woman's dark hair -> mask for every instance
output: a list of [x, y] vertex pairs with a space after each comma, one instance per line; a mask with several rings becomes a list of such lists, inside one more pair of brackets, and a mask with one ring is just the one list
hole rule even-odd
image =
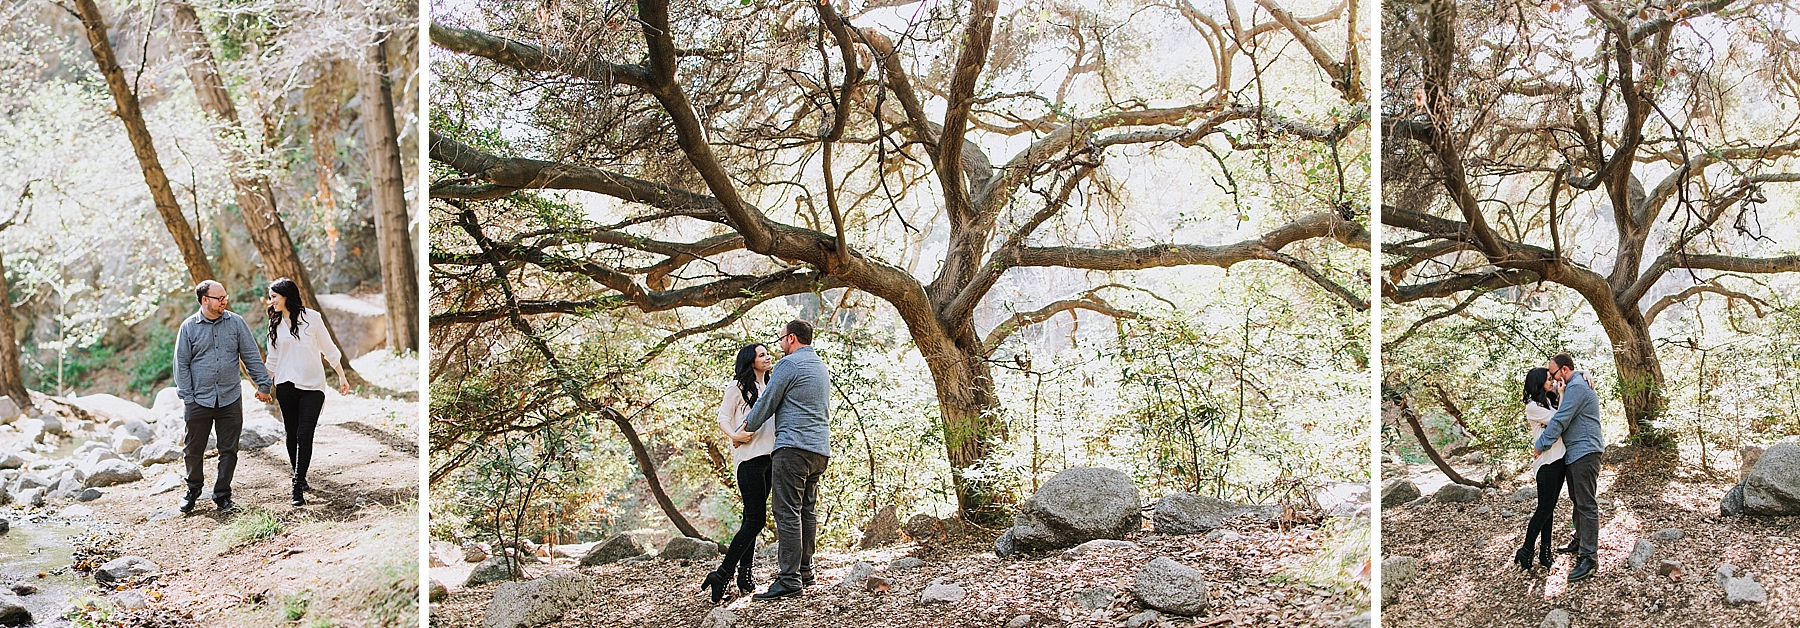
[[757, 349], [764, 345], [758, 344], [751, 344], [741, 348], [736, 354], [734, 380], [738, 386], [746, 404], [754, 404], [758, 397], [757, 376], [754, 368], [757, 357]]
[[1527, 374], [1524, 381], [1523, 401], [1535, 401], [1542, 407], [1548, 409], [1555, 409], [1558, 405], [1559, 401], [1556, 394], [1545, 389], [1545, 385], [1549, 378], [1549, 373], [1547, 369], [1540, 367], [1530, 370]]
[[284, 297], [286, 312], [277, 310], [271, 305], [267, 310], [269, 321], [269, 347], [272, 351], [276, 344], [280, 324], [285, 317], [289, 322], [290, 334], [297, 339], [299, 326], [303, 323], [306, 309], [302, 303], [297, 285], [293, 280], [284, 277], [276, 280], [270, 284], [269, 291]]

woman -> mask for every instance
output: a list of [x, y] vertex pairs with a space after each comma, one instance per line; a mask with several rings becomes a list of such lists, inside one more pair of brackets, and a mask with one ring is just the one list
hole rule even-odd
[[309, 311], [302, 303], [297, 284], [289, 278], [279, 278], [270, 284], [266, 300], [269, 321], [267, 367], [275, 384], [274, 395], [282, 413], [292, 477], [292, 506], [305, 505], [303, 491], [310, 490], [306, 478], [312, 452], [312, 442], [325, 397], [326, 377], [321, 361], [329, 362], [338, 375], [341, 394], [349, 394], [349, 384], [341, 361], [341, 354], [323, 325], [307, 319]]
[[770, 426], [751, 434], [742, 430], [744, 420], [765, 385], [772, 366], [772, 356], [762, 344], [751, 344], [739, 350], [736, 356], [734, 379], [723, 386], [723, 398], [717, 414], [718, 427], [731, 439], [733, 459], [737, 469], [737, 481], [743, 505], [741, 525], [729, 546], [718, 570], [709, 573], [703, 582], [702, 589], [710, 589], [712, 602], [717, 603], [725, 596], [723, 590], [735, 567], [738, 588], [746, 593], [756, 590], [751, 571], [755, 540], [766, 525], [767, 506], [772, 484], [770, 472], [775, 430]]
[[[1530, 570], [1535, 547], [1538, 561], [1548, 569], [1554, 565], [1551, 534], [1555, 508], [1566, 477], [1565, 448], [1560, 437], [1550, 448], [1537, 456], [1533, 463], [1538, 493], [1536, 508], [1529, 522], [1523, 545], [1515, 554], [1515, 562], [1524, 570]], [[1525, 378], [1523, 400], [1533, 443], [1545, 431], [1558, 405], [1559, 393], [1544, 367], [1530, 370]]]

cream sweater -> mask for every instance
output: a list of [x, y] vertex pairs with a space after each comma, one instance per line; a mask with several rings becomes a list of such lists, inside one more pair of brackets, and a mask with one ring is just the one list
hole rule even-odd
[[298, 338], [293, 335], [286, 320], [282, 321], [265, 361], [276, 385], [286, 382], [293, 384], [296, 388], [310, 390], [324, 390], [328, 388], [321, 358], [329, 361], [342, 378], [341, 355], [323, 325], [315, 324], [321, 314], [316, 310], [307, 310], [305, 318], [300, 326]]
[[[734, 380], [725, 382], [721, 389], [723, 398], [718, 411], [718, 426], [728, 436], [734, 432], [742, 430], [745, 419], [751, 408], [750, 404], [745, 403], [737, 382]], [[774, 448], [775, 430], [771, 424], [754, 433], [752, 440], [742, 445], [733, 444], [731, 449], [734, 465], [759, 456], [771, 454]], [[759, 385], [758, 392], [762, 391], [763, 387]]]
[[[1543, 433], [1554, 415], [1555, 411], [1539, 405], [1534, 401], [1527, 401], [1525, 405], [1526, 418], [1531, 427], [1531, 438], [1534, 443]], [[1558, 438], [1550, 448], [1537, 456], [1533, 463], [1532, 470], [1534, 474], [1542, 465], [1563, 459], [1566, 449], [1562, 439]]]

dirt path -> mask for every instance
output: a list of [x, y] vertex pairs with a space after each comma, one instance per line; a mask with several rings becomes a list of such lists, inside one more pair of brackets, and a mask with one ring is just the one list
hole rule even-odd
[[[342, 397], [331, 391], [324, 407], [315, 441], [307, 506], [290, 507], [288, 462], [284, 444], [240, 452], [232, 493], [239, 512], [227, 517], [205, 499], [187, 516], [176, 511], [182, 462], [144, 466], [144, 480], [105, 488], [101, 499], [76, 506], [55, 502], [44, 508], [107, 531], [113, 554], [141, 556], [162, 567], [156, 577], [126, 587], [144, 595], [149, 607], [114, 617], [125, 625], [267, 626], [299, 609], [299, 619], [339, 626], [416, 625], [417, 404], [403, 400]], [[259, 510], [272, 514], [281, 531], [270, 537], [244, 542], [240, 530], [252, 527], [232, 519], [254, 516]], [[367, 356], [354, 364], [363, 373], [407, 368], [403, 361]], [[216, 473], [216, 456], [208, 455], [206, 498]], [[391, 599], [394, 587], [410, 588], [412, 600]], [[114, 593], [101, 586], [87, 592], [96, 597], [112, 597]], [[404, 373], [387, 373], [389, 382], [402, 382]]]
[[[1210, 584], [1211, 606], [1201, 617], [1161, 616], [1162, 626], [1340, 626], [1366, 602], [1366, 593], [1304, 581], [1302, 563], [1324, 549], [1319, 531], [1307, 527], [1283, 531], [1241, 520], [1230, 535], [1208, 541], [1204, 536], [1145, 536], [1133, 548], [1101, 548], [1071, 559], [1059, 553], [1003, 560], [992, 553], [992, 538], [965, 539], [949, 546], [908, 544], [862, 552], [821, 554], [819, 581], [802, 596], [773, 602], [755, 602], [744, 596], [721, 604], [740, 618], [739, 626], [963, 628], [1004, 626], [1020, 615], [1028, 616], [1030, 626], [1117, 626], [1144, 609], [1131, 593], [1132, 575], [1152, 558], [1165, 556], [1202, 571]], [[716, 563], [655, 560], [578, 569], [566, 564], [532, 566], [527, 575], [537, 577], [554, 570], [574, 569], [595, 578], [595, 598], [549, 626], [622, 626], [648, 628], [700, 626], [713, 606], [697, 586]], [[497, 583], [462, 589], [458, 577], [448, 600], [431, 608], [431, 626], [446, 628], [477, 626]], [[891, 582], [889, 592], [872, 593], [859, 586], [844, 590], [835, 587], [858, 559], [876, 565]], [[957, 604], [925, 606], [918, 602], [924, 587], [938, 580], [964, 587], [969, 597]], [[1075, 601], [1076, 590], [1102, 588], [1115, 592], [1110, 602], [1096, 610]], [[758, 558], [756, 573], [759, 586], [765, 587], [775, 571], [771, 558]], [[921, 568], [885, 570], [891, 560], [911, 555], [926, 561]], [[469, 567], [454, 565], [433, 570], [434, 577], [466, 574]]]
[[[1508, 499], [1521, 483], [1510, 483], [1503, 492], [1466, 504], [1435, 503], [1382, 510], [1382, 550], [1385, 556], [1410, 556], [1420, 559], [1419, 576], [1383, 607], [1382, 626], [1536, 626], [1554, 609], [1566, 609], [1577, 626], [1800, 626], [1800, 517], [1719, 517], [1718, 500], [1735, 482], [1735, 474], [1711, 475], [1673, 461], [1667, 455], [1633, 453], [1615, 448], [1605, 456], [1599, 484], [1600, 520], [1600, 572], [1590, 580], [1572, 584], [1565, 582], [1572, 560], [1560, 555], [1554, 569], [1523, 572], [1509, 562], [1522, 537], [1534, 502]], [[1767, 592], [1766, 604], [1728, 606], [1714, 576], [1717, 565], [1727, 562], [1754, 573]], [[1684, 531], [1682, 539], [1657, 543], [1646, 568], [1632, 570], [1626, 562], [1637, 541], [1669, 527]], [[1566, 496], [1559, 503], [1555, 535], [1559, 545], [1569, 537], [1571, 509]], [[1656, 574], [1662, 560], [1679, 561], [1682, 572], [1677, 580]], [[1428, 465], [1412, 469], [1424, 480], [1443, 477]]]

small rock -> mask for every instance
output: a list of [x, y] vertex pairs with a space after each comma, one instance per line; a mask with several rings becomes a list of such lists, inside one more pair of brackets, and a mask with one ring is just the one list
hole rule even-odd
[[918, 558], [908, 556], [892, 561], [888, 566], [889, 571], [893, 571], [917, 568], [925, 566], [927, 562]]
[[888, 578], [877, 575], [873, 575], [864, 580], [864, 590], [871, 593], [888, 593], [892, 587], [892, 583]]
[[243, 425], [239, 441], [240, 451], [254, 450], [269, 447], [281, 442], [285, 434], [284, 426], [272, 419], [247, 420]]
[[962, 601], [967, 595], [963, 588], [954, 584], [933, 584], [926, 587], [920, 596], [920, 604], [924, 605], [937, 604], [952, 604]]
[[720, 554], [718, 545], [713, 541], [682, 536], [677, 536], [670, 539], [658, 553], [658, 557], [669, 560], [716, 560]]
[[32, 584], [24, 582], [19, 582], [11, 584], [10, 588], [12, 592], [20, 596], [28, 596], [37, 594], [39, 591], [38, 587]]
[[19, 599], [10, 595], [0, 594], [0, 625], [24, 625], [33, 623], [34, 619], [30, 612]]
[[16, 453], [4, 450], [0, 450], [0, 470], [7, 469], [18, 469], [23, 467], [25, 463], [24, 459]]
[[1032, 624], [1033, 619], [1031, 615], [1020, 614], [1007, 621], [1006, 628], [1024, 628]]
[[1528, 501], [1537, 500], [1538, 492], [1536, 485], [1528, 485], [1520, 488], [1513, 493], [1509, 498], [1510, 501]]
[[98, 489], [89, 487], [82, 490], [76, 495], [75, 499], [79, 502], [90, 502], [99, 499], [104, 493]]
[[532, 628], [560, 620], [568, 609], [585, 604], [592, 598], [594, 582], [589, 576], [568, 572], [558, 572], [536, 579], [520, 582], [507, 582], [496, 588], [483, 614], [482, 628]]
[[512, 557], [496, 554], [477, 564], [466, 579], [463, 586], [467, 588], [483, 584], [505, 580], [512, 578], [518, 561]]
[[[587, 551], [580, 560], [580, 566], [594, 566], [606, 564], [632, 557], [643, 555], [644, 551], [630, 536], [623, 534], [617, 534], [601, 543], [594, 546]], [[468, 554], [468, 545], [463, 550]]]
[[1490, 514], [1493, 510], [1491, 507], [1484, 505], [1474, 509], [1471, 514]]
[[479, 563], [487, 558], [487, 553], [480, 545], [473, 543], [466, 543], [460, 547], [464, 562], [471, 563]]
[[1393, 600], [1402, 589], [1417, 577], [1420, 563], [1417, 558], [1409, 556], [1393, 556], [1383, 560], [1381, 565], [1382, 579], [1382, 595], [1384, 602]]
[[59, 514], [62, 518], [69, 519], [79, 519], [93, 516], [93, 510], [85, 505], [77, 504], [72, 504], [62, 509]]
[[438, 603], [447, 599], [449, 593], [446, 586], [434, 577], [429, 580], [428, 597], [428, 601], [432, 603]]
[[1016, 551], [1013, 534], [1013, 530], [1010, 528], [997, 537], [995, 543], [995, 552], [998, 557], [1007, 557], [1013, 555]]
[[1208, 603], [1208, 584], [1198, 570], [1188, 567], [1166, 557], [1158, 557], [1139, 570], [1134, 576], [1133, 593], [1145, 606], [1179, 615], [1194, 616], [1204, 611]]
[[1085, 588], [1074, 591], [1073, 598], [1077, 605], [1090, 610], [1097, 610], [1106, 608], [1110, 606], [1115, 595], [1115, 591], [1104, 588]]
[[97, 583], [106, 583], [120, 581], [157, 572], [160, 568], [154, 563], [139, 556], [124, 556], [108, 562], [92, 573]]
[[1385, 508], [1398, 506], [1420, 498], [1421, 494], [1416, 485], [1412, 482], [1403, 478], [1396, 478], [1383, 481], [1381, 492], [1381, 506]]
[[1753, 579], [1753, 575], [1747, 575], [1743, 577], [1728, 578], [1724, 585], [1726, 603], [1733, 606], [1739, 606], [1747, 604], [1764, 604], [1767, 600], [1767, 595], [1764, 587]]
[[1465, 503], [1479, 501], [1482, 496], [1481, 490], [1477, 487], [1454, 483], [1450, 483], [1445, 485], [1433, 494], [1433, 499], [1438, 502], [1451, 503]]
[[1549, 612], [1541, 623], [1539, 628], [1569, 628], [1571, 619], [1568, 611], [1564, 609], [1558, 608]]
[[850, 569], [846, 576], [837, 585], [838, 588], [848, 590], [860, 584], [867, 578], [876, 573], [877, 569], [875, 566], [865, 561], [859, 561], [850, 567]]
[[1098, 539], [1085, 542], [1075, 547], [1065, 551], [1065, 554], [1071, 557], [1083, 555], [1093, 550], [1101, 548], [1138, 548], [1138, 544], [1132, 542], [1112, 539]]
[[174, 472], [169, 472], [162, 475], [150, 489], [150, 495], [156, 495], [168, 492], [184, 486], [185, 482], [180, 475]]
[[1126, 619], [1126, 624], [1127, 628], [1142, 628], [1156, 624], [1160, 618], [1159, 612], [1153, 610], [1145, 610], [1145, 611], [1135, 614]]
[[1715, 581], [1718, 586], [1724, 587], [1728, 579], [1735, 578], [1738, 572], [1738, 568], [1730, 563], [1722, 563], [1716, 570]]
[[1231, 543], [1239, 541], [1244, 537], [1235, 531], [1219, 529], [1207, 534], [1205, 538], [1209, 541], [1220, 541], [1226, 543]]
[[138, 465], [122, 460], [105, 460], [95, 465], [91, 473], [86, 477], [85, 486], [90, 487], [102, 487], [138, 481], [143, 478], [141, 469]]
[[1372, 615], [1371, 611], [1366, 611], [1346, 619], [1344, 624], [1344, 628], [1370, 628], [1372, 625]]
[[1654, 544], [1648, 540], [1638, 539], [1628, 558], [1628, 566], [1632, 569], [1636, 569], [1640, 568], [1648, 562], [1654, 552], [1655, 548]]
[[115, 593], [109, 598], [115, 605], [121, 608], [129, 610], [135, 610], [144, 608], [148, 606], [148, 602], [143, 594], [137, 591], [126, 590]]
[[738, 622], [738, 617], [733, 613], [721, 607], [713, 607], [700, 624], [700, 628], [732, 628]]
[[902, 529], [908, 537], [917, 540], [930, 538], [945, 531], [945, 527], [939, 519], [929, 514], [917, 514], [907, 520]]
[[183, 449], [168, 441], [156, 441], [143, 446], [136, 451], [140, 466], [150, 466], [156, 464], [181, 461], [185, 455]]
[[1651, 539], [1655, 542], [1660, 543], [1672, 542], [1684, 538], [1685, 534], [1683, 530], [1676, 528], [1668, 528], [1659, 530], [1651, 535]]
[[1681, 566], [1678, 561], [1670, 560], [1664, 560], [1660, 562], [1657, 572], [1661, 576], [1671, 576], [1671, 574], [1677, 574], [1681, 572]]

